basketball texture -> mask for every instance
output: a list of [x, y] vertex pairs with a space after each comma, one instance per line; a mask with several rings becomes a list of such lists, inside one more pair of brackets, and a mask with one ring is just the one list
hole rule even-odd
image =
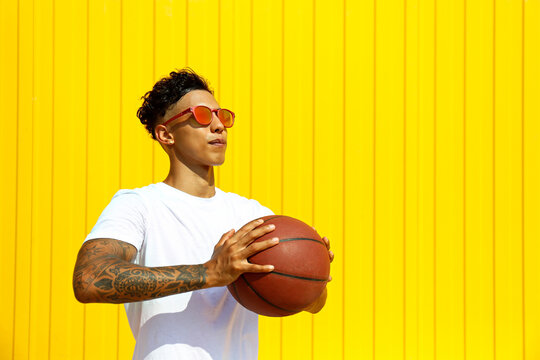
[[327, 248], [320, 236], [314, 229], [301, 221], [291, 217], [278, 215], [262, 217], [265, 221], [261, 226], [275, 224], [275, 230], [261, 237], [255, 241], [263, 241], [277, 236], [280, 241], [278, 245], [262, 251], [250, 257], [248, 262], [265, 265], [274, 265], [274, 271], [270, 273], [245, 273], [227, 287], [238, 302], [246, 308], [261, 315], [277, 317], [291, 315], [301, 311], [314, 302], [321, 294], [327, 284], [330, 268], [330, 262]]

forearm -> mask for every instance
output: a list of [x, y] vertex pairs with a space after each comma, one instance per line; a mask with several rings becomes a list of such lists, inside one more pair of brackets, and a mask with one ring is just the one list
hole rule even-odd
[[116, 258], [101, 260], [98, 265], [87, 265], [85, 269], [76, 269], [74, 277], [74, 289], [78, 300], [85, 303], [91, 302], [108, 303], [123, 303], [147, 300], [204, 288], [208, 286], [205, 265], [186, 265], [155, 267], [146, 267], [138, 265]]
[[304, 310], [313, 314], [318, 313], [324, 306], [326, 302], [327, 296], [327, 288], [325, 287], [320, 297], [312, 304], [307, 308]]
[[247, 261], [248, 257], [278, 243], [276, 239], [251, 244], [253, 240], [273, 230], [270, 226], [255, 228], [263, 223], [261, 219], [247, 224], [237, 233], [233, 230], [225, 233], [216, 245], [211, 259], [204, 264], [194, 265], [182, 265], [158, 267], [145, 267], [132, 263], [137, 253], [135, 246], [123, 241], [107, 238], [92, 239], [84, 243], [78, 254], [73, 277], [73, 287], [76, 299], [82, 302], [122, 303], [142, 301], [205, 288], [228, 285], [244, 272], [268, 272], [273, 270], [273, 266], [252, 264]]

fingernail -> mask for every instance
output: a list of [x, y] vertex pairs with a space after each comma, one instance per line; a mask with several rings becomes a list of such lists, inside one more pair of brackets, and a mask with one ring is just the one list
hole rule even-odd
[[278, 237], [274, 237], [273, 239], [272, 237], [272, 242], [274, 243], [278, 243], [279, 242], [279, 238]]
[[271, 224], [267, 226], [269, 227], [267, 228], [271, 229], [275, 229], [275, 225], [273, 224]]
[[262, 219], [258, 219], [256, 223], [261, 224], [265, 221]]

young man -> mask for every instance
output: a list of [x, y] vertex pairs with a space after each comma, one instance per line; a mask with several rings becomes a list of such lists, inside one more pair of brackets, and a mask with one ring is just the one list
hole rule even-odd
[[[261, 227], [262, 221], [253, 220], [273, 213], [255, 201], [230, 193], [226, 193], [215, 187], [213, 167], [224, 163], [228, 130], [234, 124], [234, 113], [219, 106], [205, 80], [189, 69], [172, 73], [157, 83], [146, 95], [137, 115], [154, 139], [158, 141], [170, 158], [170, 172], [164, 181], [135, 189], [118, 191], [101, 215], [80, 249], [74, 272], [73, 285], [76, 298], [82, 302], [124, 303], [131, 328], [136, 340], [133, 359], [256, 359], [258, 346], [257, 315], [245, 309], [234, 300], [225, 287], [245, 272], [272, 272], [273, 266], [250, 264], [247, 257], [279, 243], [277, 238], [253, 244], [255, 239], [273, 230], [272, 225]], [[326, 292], [306, 310], [314, 313], [324, 307]]]

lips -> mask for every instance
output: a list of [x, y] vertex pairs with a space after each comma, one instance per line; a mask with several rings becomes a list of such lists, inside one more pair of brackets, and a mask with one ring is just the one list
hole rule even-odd
[[227, 142], [223, 139], [216, 139], [209, 141], [209, 144], [216, 145], [225, 145], [226, 143]]

